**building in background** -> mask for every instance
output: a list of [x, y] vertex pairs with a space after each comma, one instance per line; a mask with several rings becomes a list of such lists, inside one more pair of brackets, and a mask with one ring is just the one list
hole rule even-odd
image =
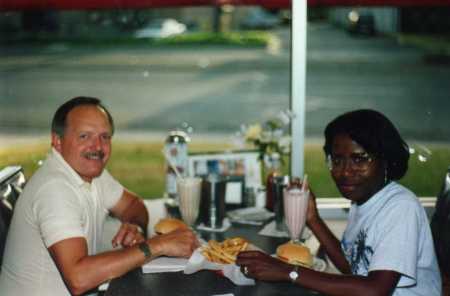
[[418, 7], [341, 7], [329, 8], [328, 14], [329, 20], [339, 26], [347, 28], [351, 23], [350, 19], [353, 13], [366, 16], [371, 15], [373, 18], [375, 32], [380, 33], [423, 33], [442, 34], [450, 32], [450, 7], [424, 7], [420, 6]]

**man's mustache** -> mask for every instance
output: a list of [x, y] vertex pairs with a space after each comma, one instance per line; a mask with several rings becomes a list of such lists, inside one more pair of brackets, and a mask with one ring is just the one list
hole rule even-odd
[[105, 155], [106, 154], [102, 151], [95, 151], [91, 152], [87, 152], [83, 153], [83, 156], [87, 158], [96, 158], [103, 159]]

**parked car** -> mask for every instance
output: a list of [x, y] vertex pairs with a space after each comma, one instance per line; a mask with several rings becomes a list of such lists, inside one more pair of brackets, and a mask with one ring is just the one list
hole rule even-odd
[[174, 19], [168, 18], [166, 19], [156, 19], [151, 21], [146, 25], [142, 28], [135, 31], [134, 36], [137, 38], [164, 38], [184, 33], [186, 30], [186, 25]]
[[257, 8], [250, 10], [247, 16], [240, 24], [240, 29], [255, 30], [266, 30], [271, 29], [281, 24], [281, 19], [276, 15], [270, 13], [261, 8]]
[[372, 13], [366, 12], [359, 12], [353, 9], [348, 16], [348, 30], [350, 33], [357, 34], [373, 36], [376, 33], [375, 28], [375, 19]]

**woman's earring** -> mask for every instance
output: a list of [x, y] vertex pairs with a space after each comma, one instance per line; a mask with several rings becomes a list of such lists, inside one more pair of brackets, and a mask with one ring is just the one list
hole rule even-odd
[[386, 185], [388, 182], [388, 177], [387, 166], [385, 166], [384, 175], [384, 184]]

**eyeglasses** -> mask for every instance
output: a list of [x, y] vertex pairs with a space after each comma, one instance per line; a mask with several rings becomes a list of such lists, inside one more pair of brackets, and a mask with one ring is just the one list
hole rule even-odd
[[367, 153], [362, 153], [360, 154], [354, 154], [349, 157], [344, 157], [328, 155], [327, 158], [327, 164], [330, 170], [337, 171], [344, 169], [348, 164], [348, 167], [355, 171], [363, 171], [367, 170], [375, 158]]

